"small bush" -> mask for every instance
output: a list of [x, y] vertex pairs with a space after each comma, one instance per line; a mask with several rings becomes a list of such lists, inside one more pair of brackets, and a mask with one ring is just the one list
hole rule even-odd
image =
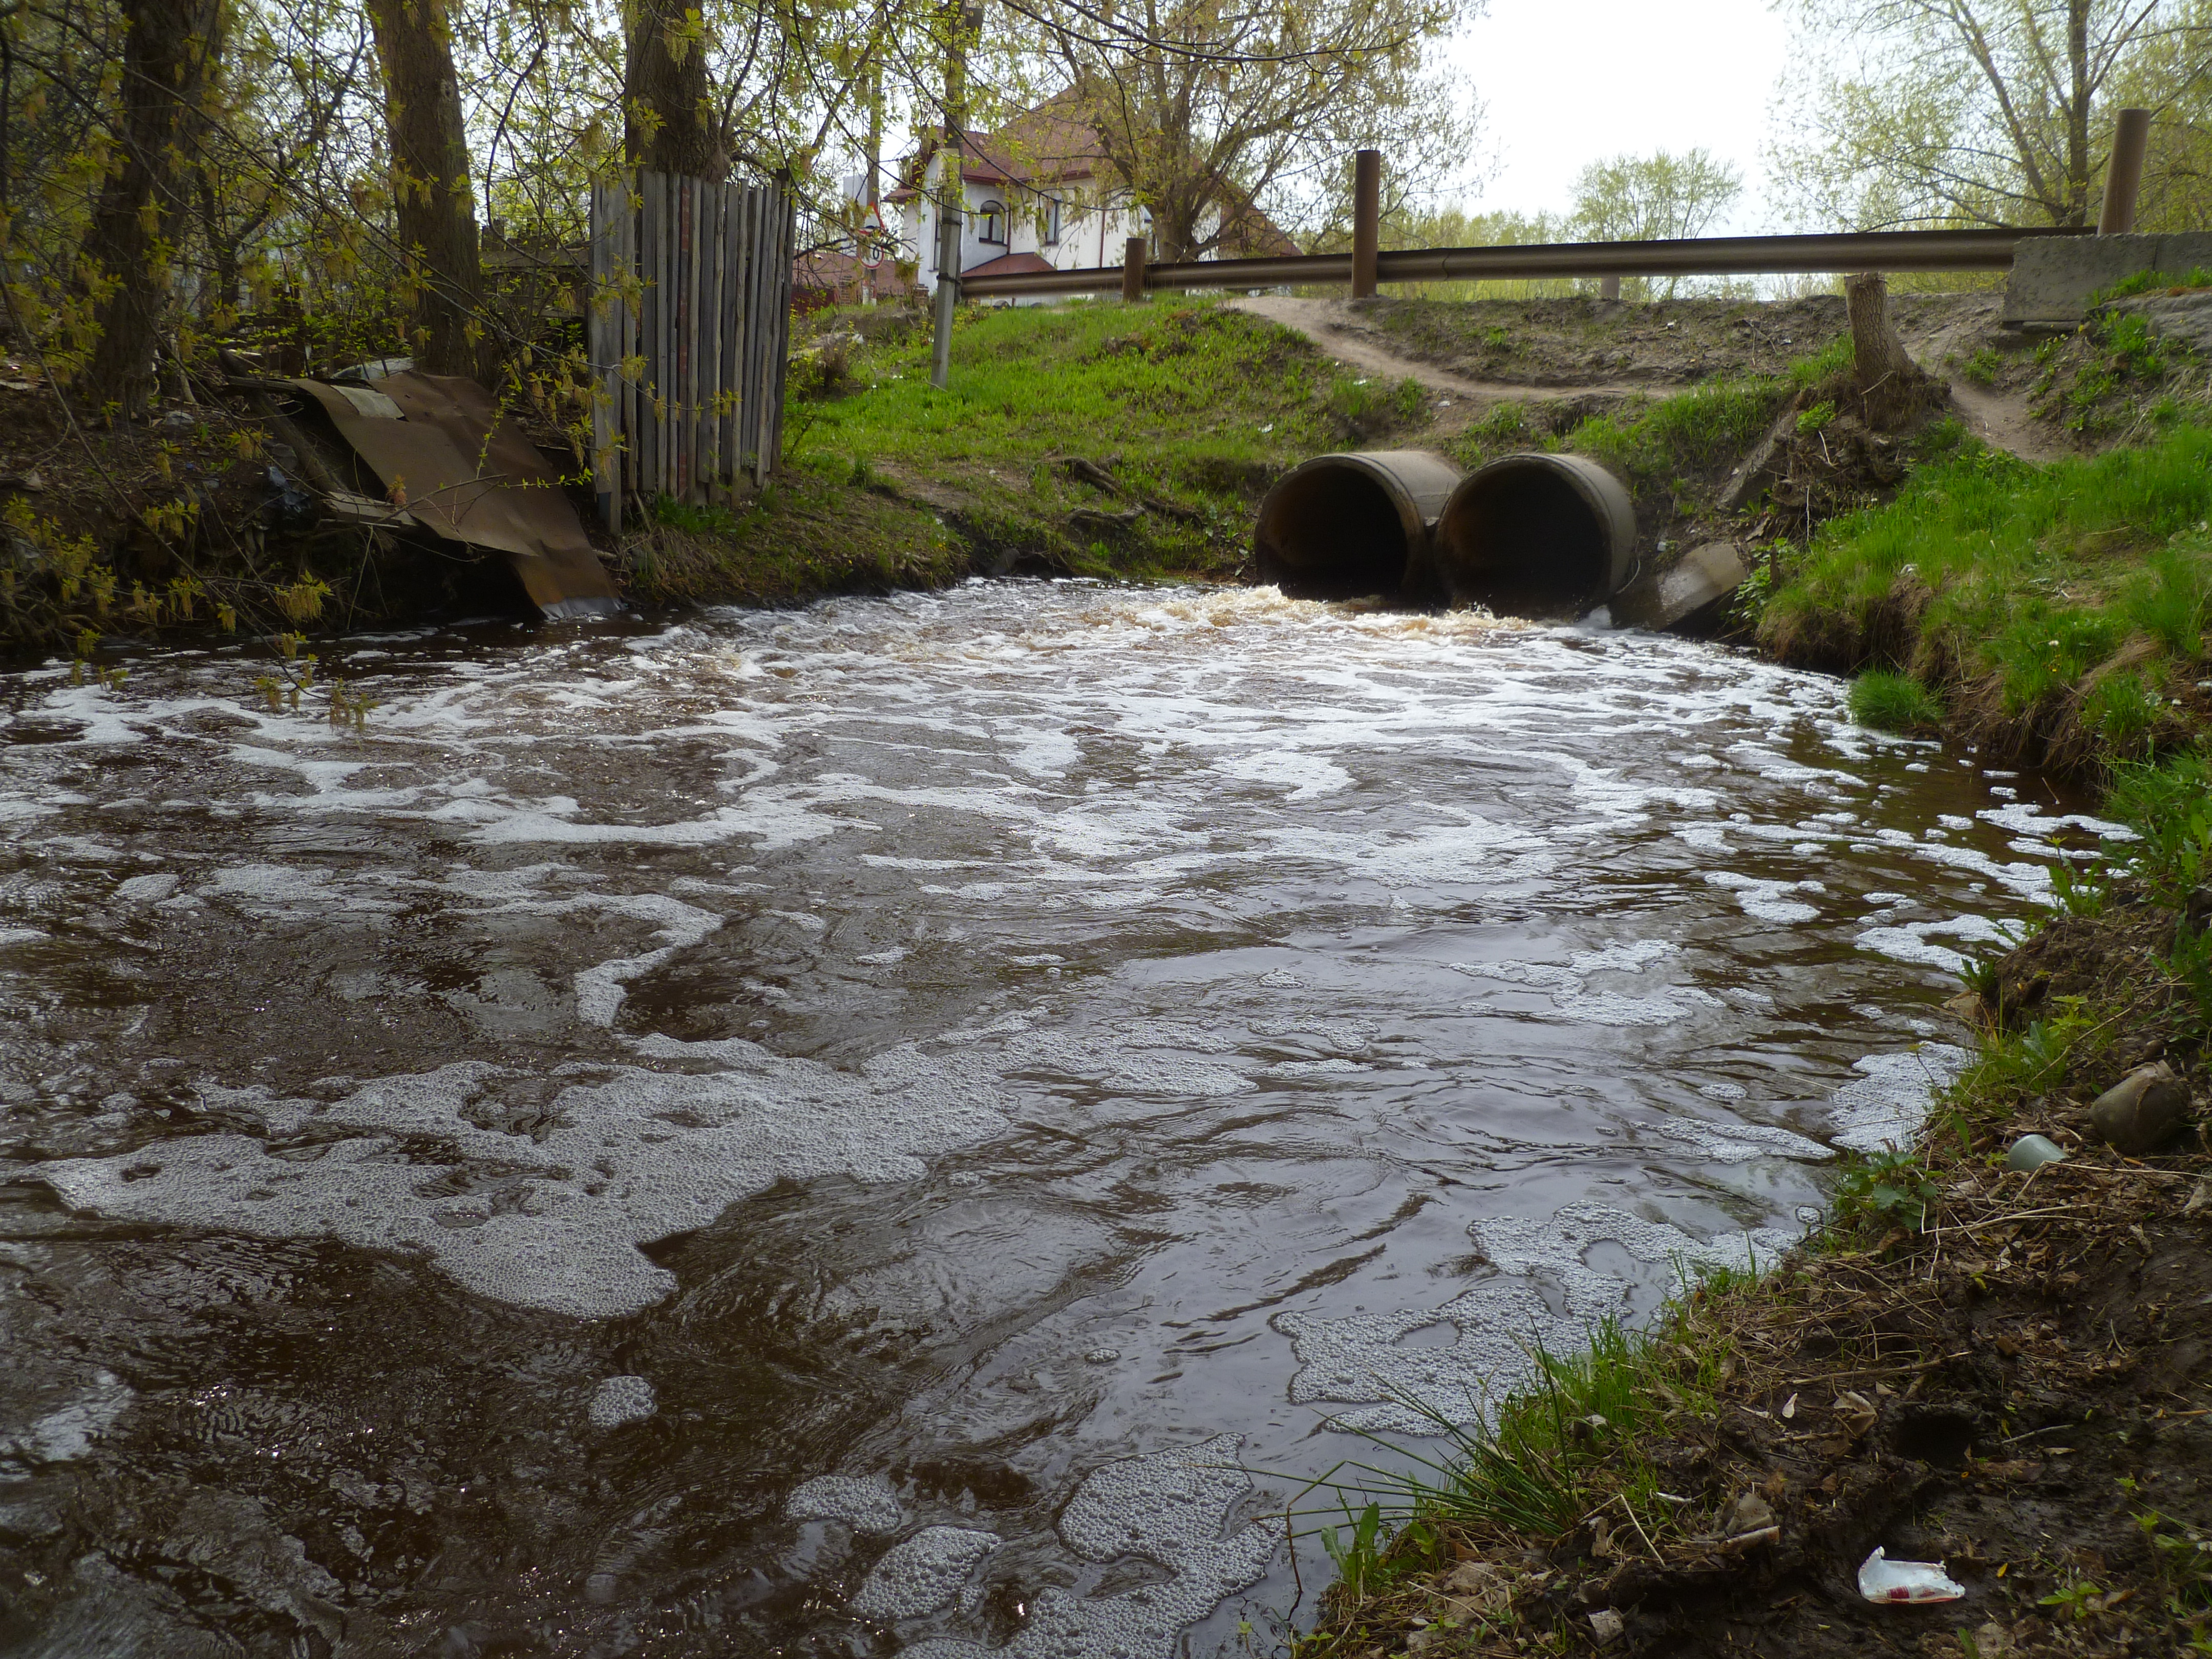
[[1940, 730], [1944, 716], [1944, 705], [1936, 693], [1910, 676], [1883, 671], [1872, 671], [1860, 675], [1850, 687], [1849, 707], [1852, 718], [1860, 724], [1878, 730], [1901, 732], [1926, 732]]
[[1833, 401], [1824, 400], [1800, 412], [1796, 420], [1796, 431], [1802, 436], [1808, 436], [1820, 432], [1834, 420], [1838, 410]]

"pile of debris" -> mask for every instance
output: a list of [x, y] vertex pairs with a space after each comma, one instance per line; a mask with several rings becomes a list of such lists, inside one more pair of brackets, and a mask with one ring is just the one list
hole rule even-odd
[[306, 488], [322, 517], [379, 529], [425, 534], [460, 548], [495, 554], [509, 564], [531, 602], [548, 618], [606, 616], [619, 609], [619, 598], [552, 465], [481, 385], [471, 379], [418, 374], [403, 359], [361, 365], [325, 380], [260, 375], [238, 354], [225, 353], [228, 391], [240, 394], [279, 437], [297, 469], [296, 479], [272, 462], [270, 482], [281, 491]]

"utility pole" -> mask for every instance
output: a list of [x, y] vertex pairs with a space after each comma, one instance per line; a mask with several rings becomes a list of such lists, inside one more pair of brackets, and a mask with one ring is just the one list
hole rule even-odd
[[883, 74], [878, 65], [872, 76], [869, 95], [869, 127], [866, 158], [866, 173], [861, 194], [863, 234], [875, 237], [874, 246], [860, 247], [861, 301], [871, 307], [876, 302], [874, 270], [866, 261], [872, 253], [880, 257], [882, 237], [878, 180], [880, 173], [883, 115]]
[[964, 199], [964, 131], [966, 118], [966, 55], [969, 40], [980, 31], [983, 12], [979, 0], [963, 5], [954, 0], [947, 8], [952, 21], [945, 66], [945, 141], [939, 154], [937, 280], [933, 298], [933, 335], [931, 384], [939, 390], [947, 388], [953, 311], [957, 301], [961, 254], [962, 204]]

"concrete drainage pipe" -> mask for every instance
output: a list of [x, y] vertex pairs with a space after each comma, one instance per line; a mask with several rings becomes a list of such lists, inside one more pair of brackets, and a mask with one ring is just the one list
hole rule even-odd
[[1462, 475], [1446, 459], [1427, 451], [1322, 454], [1285, 473], [1269, 492], [1261, 506], [1254, 541], [1259, 579], [1297, 599], [1338, 599], [1376, 595], [1392, 597], [1434, 586], [1425, 575], [1431, 527]]
[[1621, 481], [1592, 460], [1572, 455], [1529, 452], [1500, 458], [1465, 477], [1453, 491], [1433, 529], [1432, 570], [1445, 602], [1483, 604], [1499, 614], [1539, 618], [1576, 616], [1608, 599], [1627, 582], [1632, 573], [1637, 531], [1634, 510]]

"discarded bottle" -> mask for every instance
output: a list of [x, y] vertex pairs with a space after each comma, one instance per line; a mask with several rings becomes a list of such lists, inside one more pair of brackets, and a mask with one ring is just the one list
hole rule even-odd
[[2008, 1169], [2017, 1171], [2031, 1170], [2048, 1163], [2063, 1161], [2067, 1156], [2064, 1151], [2050, 1139], [2039, 1134], [2031, 1133], [2021, 1137], [2009, 1150], [2006, 1162]]
[[1959, 1600], [1966, 1595], [1965, 1588], [1949, 1577], [1940, 1563], [1887, 1560], [1883, 1547], [1876, 1547], [1858, 1569], [1858, 1583], [1863, 1596], [1870, 1602], [1890, 1604], [1929, 1603]]

